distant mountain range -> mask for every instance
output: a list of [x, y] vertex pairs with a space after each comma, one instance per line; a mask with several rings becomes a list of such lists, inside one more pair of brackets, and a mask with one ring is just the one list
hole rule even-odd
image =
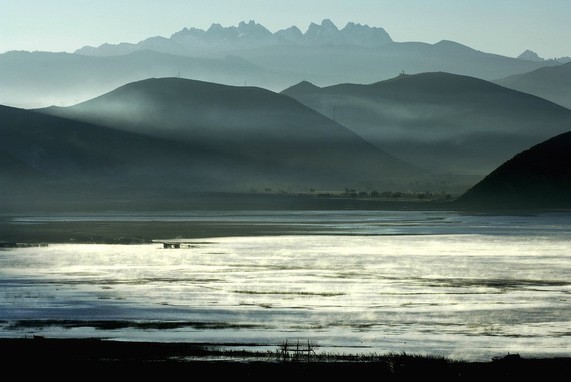
[[527, 72], [546, 66], [552, 66], [560, 64], [554, 60], [540, 61], [512, 58], [478, 51], [452, 41], [443, 41], [433, 44], [414, 42], [394, 42], [384, 29], [351, 23], [340, 29], [327, 19], [318, 24], [311, 24], [305, 33], [293, 27], [273, 33], [253, 21], [229, 27], [214, 24], [207, 30], [186, 28], [167, 38], [158, 36], [149, 38], [138, 43], [104, 44], [99, 47], [83, 47], [74, 54], [35, 52], [10, 52], [0, 55], [0, 104], [23, 107], [39, 107], [64, 104], [69, 105], [89, 99], [127, 83], [152, 77], [180, 77], [234, 85], [256, 86], [278, 91], [303, 80], [322, 86], [344, 83], [370, 83], [392, 78], [403, 71], [408, 74], [442, 71], [493, 80]]
[[312, 47], [327, 45], [353, 45], [367, 47], [378, 47], [393, 41], [385, 29], [358, 24], [349, 23], [340, 31], [331, 21], [326, 19], [319, 25], [312, 22], [305, 33], [295, 26], [273, 33], [260, 24], [253, 21], [245, 22], [240, 22], [238, 26], [224, 27], [219, 24], [212, 24], [209, 29], [185, 28], [168, 38], [160, 37], [151, 37], [138, 43], [104, 44], [96, 48], [88, 46], [78, 49], [75, 53], [84, 55], [97, 56], [109, 56], [129, 54], [136, 51], [148, 49], [171, 54], [200, 56], [221, 53], [227, 54], [238, 50], [283, 45], [300, 45]]
[[[507, 205], [510, 199], [514, 207], [560, 205], [567, 203], [568, 175], [562, 163], [569, 163], [567, 131], [571, 130], [571, 64], [566, 57], [545, 60], [530, 50], [515, 58], [485, 53], [448, 40], [435, 43], [395, 42], [384, 29], [351, 23], [340, 29], [328, 19], [312, 25], [304, 33], [295, 26], [273, 33], [253, 21], [226, 28], [216, 23], [206, 30], [186, 28], [168, 37], [152, 37], [140, 42], [82, 48], [73, 54], [17, 51], [0, 54], [0, 197], [3, 203], [18, 197], [26, 202], [40, 195], [73, 200], [141, 195], [151, 199], [177, 197], [198, 192], [248, 192], [252, 190], [389, 190], [463, 192], [484, 178], [460, 200], [468, 206]], [[541, 198], [554, 194], [552, 205]]]
[[571, 111], [541, 98], [508, 89], [480, 79], [440, 72], [411, 75], [402, 75], [392, 79], [367, 85], [343, 84], [327, 87], [318, 87], [306, 81], [287, 89], [283, 93], [337, 121], [365, 139], [395, 156], [438, 174], [464, 175], [464, 185], [472, 184], [520, 151], [557, 134], [568, 131], [571, 127]]
[[571, 208], [571, 148], [571, 131], [547, 140], [520, 153], [500, 166], [483, 180], [477, 184], [457, 200], [458, 205], [474, 208], [507, 209], [569, 208]]
[[566, 63], [571, 62], [571, 57], [566, 56], [564, 57], [554, 58], [546, 60], [547, 59], [540, 57], [536, 52], [529, 50], [527, 50], [523, 52], [517, 57], [519, 59], [532, 61], [539, 62], [544, 62], [549, 61], [556, 62], [561, 64], [565, 64]]
[[153, 37], [134, 44], [125, 43], [116, 45], [103, 44], [99, 47], [86, 47], [76, 50], [77, 54], [96, 56], [108, 56], [129, 54], [135, 51], [149, 49], [159, 52], [186, 56], [219, 57], [230, 54], [238, 56], [260, 67], [291, 79], [308, 80], [320, 84], [332, 84], [346, 82], [371, 82], [393, 77], [402, 71], [409, 73], [440, 71], [469, 75], [490, 80], [528, 71], [547, 65], [556, 65], [558, 62], [538, 62], [512, 58], [481, 52], [451, 41], [442, 41], [434, 45], [414, 42], [394, 42], [385, 29], [352, 23], [339, 30], [331, 20], [325, 19], [320, 24], [312, 23], [304, 34], [295, 26], [273, 33], [254, 21], [242, 22], [236, 27], [224, 27], [215, 23], [206, 31], [194, 28], [181, 30], [169, 38]]
[[514, 75], [494, 82], [503, 86], [538, 96], [559, 104], [571, 109], [571, 62], [565, 64], [556, 66], [540, 68], [531, 72]]

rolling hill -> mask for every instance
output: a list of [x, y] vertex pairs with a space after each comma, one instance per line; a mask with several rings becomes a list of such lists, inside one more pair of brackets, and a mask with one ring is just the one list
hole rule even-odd
[[[173, 189], [201, 190], [219, 187], [237, 179], [227, 171], [239, 169], [233, 158], [226, 158], [219, 153], [213, 152], [188, 144], [182, 144], [79, 122], [26, 110], [0, 106], [0, 180], [17, 198], [19, 190], [32, 194], [37, 198], [59, 194], [74, 198], [80, 197], [82, 193], [102, 196], [164, 193]], [[207, 167], [202, 162], [208, 162]]]
[[367, 140], [401, 159], [441, 174], [473, 174], [472, 178], [466, 179], [466, 185], [477, 180], [520, 151], [536, 143], [568, 130], [571, 126], [571, 111], [537, 97], [508, 89], [486, 81], [470, 77], [437, 72], [414, 75], [402, 75], [393, 79], [368, 85], [344, 84], [321, 88], [304, 81], [281, 92], [339, 122]]
[[129, 84], [96, 98], [69, 108], [48, 108], [44, 112], [133, 134], [190, 145], [231, 158], [233, 163], [252, 170], [253, 175], [239, 176], [243, 181], [234, 184], [234, 189], [249, 187], [295, 188], [326, 187], [341, 189], [347, 186], [393, 187], [426, 178], [428, 174], [384, 152], [341, 125], [288, 97], [264, 89], [252, 87], [239, 87], [175, 78], [145, 80]]
[[474, 208], [507, 209], [569, 208], [571, 208], [571, 157], [571, 131], [554, 137], [532, 147], [518, 154], [500, 166], [458, 199], [456, 203], [461, 206]]
[[509, 88], [538, 96], [559, 104], [567, 108], [571, 108], [571, 62], [560, 65], [541, 68], [530, 72], [511, 76], [494, 82], [498, 84]]

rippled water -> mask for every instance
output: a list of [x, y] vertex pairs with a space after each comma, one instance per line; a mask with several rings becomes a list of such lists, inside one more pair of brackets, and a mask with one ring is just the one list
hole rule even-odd
[[[192, 341], [224, 343], [253, 343], [271, 348], [285, 340], [313, 340], [323, 352], [402, 352], [481, 360], [509, 352], [536, 356], [571, 355], [571, 216], [565, 214], [516, 216], [466, 216], [443, 212], [361, 212], [352, 212], [153, 215], [131, 216], [127, 219], [206, 219], [219, 222], [307, 225], [313, 230], [311, 235], [280, 235], [257, 237], [227, 237], [186, 240], [190, 248], [163, 249], [161, 244], [129, 245], [60, 244], [37, 248], [0, 249], [0, 336], [45, 335], [63, 337], [81, 336], [123, 339]], [[105, 219], [105, 216], [66, 216], [59, 219]], [[16, 224], [37, 223], [45, 218], [18, 219]]]

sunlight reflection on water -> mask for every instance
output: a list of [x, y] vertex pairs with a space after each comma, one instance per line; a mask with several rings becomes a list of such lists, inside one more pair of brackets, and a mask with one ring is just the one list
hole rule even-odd
[[[362, 214], [366, 221], [356, 224], [356, 214], [328, 214], [326, 220], [334, 224], [359, 227], [352, 235], [281, 236], [193, 239], [193, 248], [165, 249], [159, 244], [128, 245], [62, 244], [39, 248], [0, 249], [0, 335], [5, 337], [34, 334], [129, 339], [216, 342], [245, 342], [273, 346], [286, 339], [314, 340], [322, 350], [340, 352], [401, 352], [438, 355], [466, 359], [485, 359], [508, 352], [535, 355], [571, 355], [571, 268], [569, 220], [545, 220], [519, 217], [476, 220], [454, 215], [428, 215], [431, 219], [407, 219], [416, 221], [407, 232], [398, 222], [397, 213], [386, 220], [399, 224], [400, 235], [369, 235], [369, 228], [380, 221], [374, 214]], [[299, 221], [300, 217], [286, 214], [271, 221]], [[454, 225], [453, 232], [442, 234], [443, 222]], [[478, 226], [482, 227], [478, 234], [468, 233]], [[305, 222], [322, 219], [311, 215]]]

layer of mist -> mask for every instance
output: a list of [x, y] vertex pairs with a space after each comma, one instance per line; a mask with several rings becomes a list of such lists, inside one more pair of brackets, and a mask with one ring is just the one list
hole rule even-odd
[[339, 122], [372, 143], [392, 154], [413, 164], [429, 169], [435, 173], [458, 175], [473, 174], [474, 178], [485, 175], [522, 150], [571, 128], [571, 111], [540, 98], [501, 87], [483, 80], [441, 72], [413, 75], [402, 75], [393, 79], [368, 85], [344, 84], [322, 88], [304, 81], [281, 92], [290, 96]]

